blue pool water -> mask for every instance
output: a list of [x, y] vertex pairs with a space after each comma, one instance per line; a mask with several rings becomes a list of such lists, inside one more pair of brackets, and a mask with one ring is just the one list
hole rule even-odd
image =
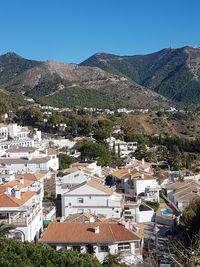
[[162, 214], [172, 214], [172, 211], [169, 209], [163, 209], [162, 212]]

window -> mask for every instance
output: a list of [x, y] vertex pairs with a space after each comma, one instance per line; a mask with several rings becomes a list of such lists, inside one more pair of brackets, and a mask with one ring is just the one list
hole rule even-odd
[[81, 247], [79, 246], [73, 246], [72, 248], [73, 250], [78, 252], [79, 254], [81, 251]]
[[92, 199], [91, 195], [90, 197], [89, 195], [89, 199]]
[[84, 199], [82, 198], [78, 198], [78, 203], [81, 203], [79, 204], [84, 203]]
[[141, 242], [137, 241], [135, 243], [134, 241], [135, 247], [136, 248], [140, 248], [140, 243]]
[[118, 244], [118, 250], [120, 251], [125, 250], [129, 250], [130, 248], [130, 243], [122, 243]]
[[108, 252], [108, 246], [104, 245], [103, 246], [99, 246], [99, 252]]

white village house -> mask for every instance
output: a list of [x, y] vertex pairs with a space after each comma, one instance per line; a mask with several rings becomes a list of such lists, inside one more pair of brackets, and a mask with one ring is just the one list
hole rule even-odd
[[168, 198], [181, 212], [185, 210], [184, 209], [188, 207], [190, 203], [196, 196], [200, 196], [200, 183], [193, 180], [188, 180], [181, 182], [179, 181], [172, 183], [167, 184], [166, 187], [167, 196]]
[[135, 152], [137, 148], [137, 142], [127, 142], [117, 139], [113, 137], [110, 137], [106, 139], [106, 141], [108, 144], [110, 150], [116, 152], [114, 153], [119, 154], [120, 157], [123, 158], [129, 155], [130, 154]]
[[140, 161], [136, 160], [133, 161], [132, 165], [121, 167], [117, 169], [112, 172], [112, 176], [114, 177], [114, 183], [116, 184], [116, 188], [126, 194], [131, 196], [132, 197], [138, 197], [145, 200], [152, 201], [159, 201], [159, 192], [160, 188], [157, 182], [157, 179], [153, 175], [151, 164], [147, 163], [144, 162], [144, 160]]
[[22, 241], [37, 241], [43, 230], [42, 202], [44, 194], [44, 175], [40, 173], [28, 173], [22, 174], [15, 175], [15, 179], [3, 185], [0, 185], [0, 222], [5, 222], [5, 223], [14, 225], [15, 229], [11, 232], [13, 236]]
[[59, 167], [59, 163], [57, 155], [57, 152], [53, 149], [45, 149], [45, 150], [41, 152], [38, 148], [30, 147], [20, 147], [16, 146], [18, 147], [12, 147], [5, 152], [5, 156], [0, 157], [0, 166], [4, 166], [15, 171], [16, 172], [25, 172], [29, 171], [36, 172], [40, 172], [57, 171]]
[[128, 224], [124, 225], [120, 223], [116, 222], [110, 222], [96, 223], [92, 222], [86, 223], [71, 223], [65, 222], [61, 223], [57, 222], [51, 222], [47, 229], [44, 233], [42, 237], [39, 241], [41, 243], [47, 244], [53, 247], [57, 250], [63, 248], [76, 250], [80, 253], [87, 253], [91, 254], [96, 257], [102, 263], [107, 262], [109, 254], [119, 256], [121, 262], [125, 262], [126, 264], [130, 265], [142, 262], [143, 242], [143, 229], [142, 225], [134, 225]]
[[122, 213], [122, 209], [123, 195], [118, 194], [108, 187], [103, 185], [102, 181], [97, 178], [91, 177], [84, 181], [76, 185], [71, 187], [63, 182], [57, 183], [56, 187], [57, 203], [57, 217], [60, 217], [61, 222], [70, 214], [87, 212], [97, 214], [105, 214], [107, 218], [120, 218]]

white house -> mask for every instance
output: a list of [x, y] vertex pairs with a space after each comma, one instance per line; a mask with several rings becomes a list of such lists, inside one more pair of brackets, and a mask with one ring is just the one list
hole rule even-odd
[[57, 217], [61, 217], [61, 221], [65, 219], [69, 214], [80, 213], [84, 212], [96, 214], [104, 214], [108, 218], [120, 218], [122, 213], [122, 209], [123, 195], [115, 193], [113, 190], [104, 185], [96, 178], [90, 178], [90, 179], [70, 188], [63, 183], [56, 186], [57, 201], [56, 205], [57, 211]]
[[87, 253], [91, 254], [96, 257], [102, 263], [107, 262], [109, 254], [114, 255], [119, 255], [120, 261], [132, 266], [142, 261], [143, 239], [143, 225], [133, 225], [128, 224], [124, 225], [116, 222], [90, 223], [71, 223], [65, 222], [61, 223], [57, 222], [51, 222], [47, 229], [44, 233], [42, 237], [39, 241], [40, 243], [47, 244], [53, 247], [57, 250], [63, 248], [76, 250], [80, 253]]
[[6, 151], [6, 157], [9, 158], [24, 158], [31, 159], [35, 157], [39, 157], [40, 156], [39, 154], [39, 150], [33, 147], [24, 147], [12, 146], [7, 150]]
[[135, 161], [132, 165], [123, 167], [116, 169], [112, 172], [112, 176], [114, 177], [116, 188], [124, 193], [129, 195], [133, 197], [137, 196], [143, 199], [151, 201], [159, 201], [159, 192], [160, 188], [157, 182], [157, 178], [153, 176], [151, 168], [147, 162], [147, 165], [144, 161], [138, 162], [140, 161]]
[[47, 149], [41, 153], [39, 150], [33, 147], [12, 147], [6, 151], [6, 157], [0, 157], [0, 166], [6, 166], [7, 168], [12, 169], [16, 172], [25, 172], [29, 171], [36, 172], [40, 171], [45, 172], [52, 171], [50, 170], [57, 171], [59, 168], [59, 161], [57, 156], [57, 152], [53, 149]]
[[1, 122], [0, 127], [0, 142], [3, 141], [4, 141], [8, 140], [8, 128], [6, 124], [2, 124]]
[[30, 129], [29, 131], [28, 127], [22, 127], [16, 124], [10, 124], [6, 127], [8, 127], [8, 134], [10, 138], [15, 139], [24, 139], [28, 138], [28, 137], [30, 133]]
[[108, 142], [109, 148], [110, 150], [116, 152], [114, 153], [121, 155], [119, 156], [123, 158], [125, 157], [131, 153], [134, 153], [136, 151], [137, 147], [137, 142], [127, 142], [117, 139], [113, 137], [110, 137], [106, 139], [107, 144]]
[[[7, 124], [9, 125], [4, 124], [0, 124], [0, 149], [3, 150], [7, 149], [11, 146], [17, 146], [30, 147], [34, 146], [34, 139], [30, 137], [30, 129], [29, 131], [28, 127], [22, 127], [16, 124]], [[36, 136], [38, 133], [38, 137], [40, 131], [36, 131]]]
[[16, 228], [11, 233], [18, 239], [22, 241], [30, 241], [37, 240], [42, 233], [43, 227], [42, 202], [44, 194], [44, 188], [43, 183], [44, 179], [44, 175], [37, 173], [32, 174], [30, 173], [17, 175], [12, 181], [0, 186], [0, 222], [5, 222], [9, 224], [13, 224]]
[[[66, 188], [70, 189], [71, 188], [84, 182], [90, 179], [91, 178], [87, 175], [81, 170], [77, 170], [76, 168], [70, 168], [71, 170], [71, 172], [67, 174], [62, 177], [57, 177], [56, 183], [57, 191], [60, 191], [61, 193], [61, 190], [65, 192]], [[74, 171], [72, 170], [74, 169]], [[65, 189], [62, 189], [63, 188]]]
[[[99, 165], [97, 165], [97, 161], [90, 161], [92, 162], [87, 162], [81, 163], [79, 162], [71, 164], [71, 169], [81, 170], [85, 173], [92, 176], [98, 177], [102, 177], [102, 167]], [[71, 172], [69, 168], [67, 171], [70, 172]]]
[[138, 223], [142, 223], [151, 222], [154, 216], [154, 210], [150, 207], [147, 205], [143, 203], [142, 204], [140, 200], [136, 202], [130, 201], [125, 201], [124, 204], [123, 218], [126, 222], [128, 220], [132, 222]]
[[187, 181], [179, 182], [180, 181], [172, 183], [171, 183], [166, 186], [167, 196], [170, 201], [175, 204], [178, 209], [182, 212], [190, 203], [196, 196], [200, 196], [200, 183], [193, 180], [185, 180]]

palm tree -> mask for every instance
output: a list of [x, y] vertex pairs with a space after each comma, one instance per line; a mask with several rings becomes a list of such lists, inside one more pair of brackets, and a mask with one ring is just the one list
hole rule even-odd
[[10, 225], [4, 222], [0, 222], [0, 239], [7, 238], [8, 236], [15, 227], [12, 225]]

